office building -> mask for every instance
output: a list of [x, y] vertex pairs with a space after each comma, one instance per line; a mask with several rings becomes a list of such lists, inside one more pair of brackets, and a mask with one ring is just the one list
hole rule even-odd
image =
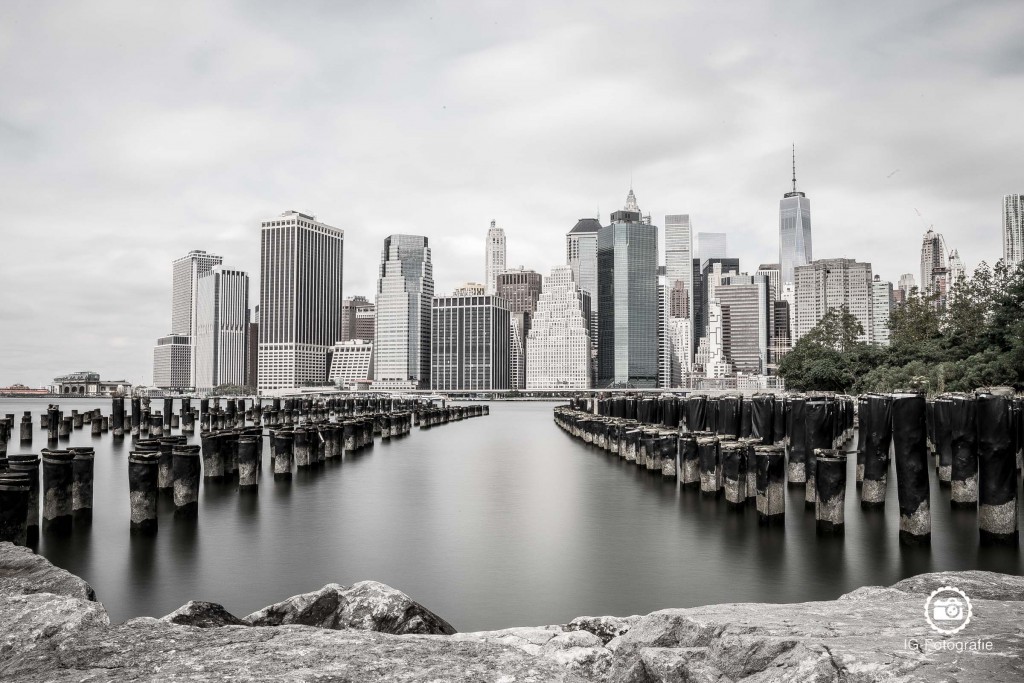
[[943, 297], [947, 289], [948, 264], [946, 259], [947, 251], [945, 241], [942, 235], [929, 229], [923, 237], [921, 250], [920, 291], [922, 295]]
[[242, 386], [246, 383], [249, 319], [249, 276], [243, 271], [216, 266], [199, 278], [197, 290], [197, 307], [194, 361], [195, 388], [200, 391], [212, 389], [223, 384]]
[[949, 274], [948, 289], [952, 290], [962, 279], [966, 278], [966, 270], [963, 262], [959, 255], [958, 250], [954, 249], [949, 253], [948, 260], [948, 270]]
[[342, 388], [352, 388], [373, 379], [372, 375], [373, 361], [373, 341], [357, 338], [356, 339], [340, 341], [333, 345], [329, 354], [330, 359], [328, 381]]
[[187, 335], [170, 334], [158, 339], [153, 353], [153, 385], [161, 389], [177, 392], [188, 391], [192, 386], [190, 374], [191, 370], [191, 355], [192, 349], [191, 338]]
[[796, 279], [795, 286], [796, 309], [794, 319], [793, 339], [795, 343], [812, 329], [828, 311], [845, 307], [861, 324], [864, 330], [857, 340], [867, 343], [873, 339], [873, 282], [871, 264], [859, 262], [852, 259], [821, 259], [795, 268]]
[[716, 286], [714, 295], [721, 309], [723, 355], [734, 372], [749, 374], [767, 373], [771, 314], [771, 301], [767, 279], [763, 276], [735, 275], [723, 277], [721, 283]]
[[591, 387], [591, 353], [586, 311], [588, 295], [575, 283], [571, 266], [555, 266], [544, 280], [533, 321], [527, 340], [526, 389], [587, 389]]
[[482, 283], [472, 282], [465, 282], [453, 290], [453, 296], [482, 296], [486, 295], [486, 285]]
[[893, 306], [893, 287], [891, 282], [881, 280], [880, 275], [874, 275], [872, 283], [872, 313], [873, 317], [872, 328], [872, 343], [880, 345], [888, 345], [890, 341], [890, 329], [889, 324], [891, 311]]
[[431, 311], [434, 289], [431, 254], [427, 237], [414, 235], [395, 234], [386, 238], [383, 248], [377, 289], [374, 361], [374, 388], [383, 390], [422, 389], [430, 388], [431, 344]]
[[771, 335], [769, 353], [769, 372], [777, 367], [782, 358], [792, 349], [791, 321], [792, 317], [790, 302], [784, 299], [777, 299], [772, 304]]
[[497, 275], [496, 282], [497, 295], [508, 300], [510, 311], [514, 313], [531, 313], [535, 312], [538, 299], [542, 289], [542, 276], [537, 272], [520, 267], [512, 269], [508, 269]]
[[581, 218], [566, 235], [567, 264], [571, 267], [574, 281], [580, 289], [589, 297], [592, 307], [592, 315], [588, 317], [592, 354], [595, 360], [598, 339], [597, 328], [598, 321], [597, 310], [598, 303], [597, 286], [597, 236], [602, 226], [597, 218]]
[[532, 314], [522, 313], [510, 313], [510, 324], [509, 328], [510, 336], [509, 342], [510, 384], [511, 389], [520, 390], [525, 388], [526, 376], [526, 334], [524, 330], [527, 326], [526, 319]]
[[913, 273], [905, 273], [900, 276], [897, 287], [894, 291], [894, 304], [897, 305], [904, 303], [910, 299], [912, 295], [916, 294], [917, 287]]
[[622, 387], [655, 388], [658, 381], [658, 335], [659, 329], [657, 275], [658, 263], [657, 227], [651, 224], [648, 217], [642, 217], [631, 188], [624, 209], [612, 213], [610, 225], [602, 227], [598, 235], [598, 387]]
[[1003, 214], [1002, 218], [1003, 238], [1003, 260], [1008, 267], [1013, 268], [1024, 261], [1024, 194], [1006, 194], [1003, 199]]
[[435, 297], [432, 302], [430, 346], [430, 389], [437, 391], [481, 391], [506, 390], [510, 388], [510, 316], [507, 301], [500, 297], [488, 295], [484, 296], [465, 296]]
[[[665, 215], [665, 284], [668, 296], [668, 319], [681, 318], [689, 319], [693, 308], [693, 239], [690, 218], [688, 214]], [[682, 340], [679, 336], [680, 331], [685, 328], [691, 334], [693, 329], [692, 324], [672, 326], [674, 331], [670, 333], [666, 322], [666, 347], [670, 356], [675, 359], [684, 349], [692, 351], [693, 344], [692, 339]], [[679, 386], [674, 383], [670, 380], [670, 386]], [[691, 358], [685, 364], [689, 366]]]
[[340, 341], [345, 341], [353, 339], [358, 339], [372, 341], [374, 336], [375, 328], [375, 305], [362, 296], [344, 298], [342, 305], [342, 327]]
[[318, 221], [315, 216], [289, 210], [279, 216], [261, 223], [260, 316], [258, 358], [259, 391], [279, 391], [324, 384], [327, 378], [327, 351], [341, 335], [343, 256], [344, 234], [342, 230]]
[[695, 340], [699, 340], [707, 334], [708, 311], [710, 296], [715, 284], [720, 281], [722, 275], [739, 274], [739, 258], [713, 258], [702, 261], [696, 258], [693, 263], [694, 307], [691, 312], [694, 327], [693, 332]]
[[726, 233], [709, 232], [699, 232], [697, 236], [696, 258], [702, 262], [712, 259], [723, 259], [727, 258], [727, 237]]
[[781, 268], [779, 264], [769, 263], [771, 264], [761, 264], [755, 273], [758, 276], [762, 276], [766, 279], [769, 289], [770, 296], [773, 301], [781, 298], [782, 291], [781, 284]]
[[503, 229], [496, 227], [496, 222], [492, 220], [487, 234], [485, 260], [485, 278], [486, 294], [493, 295], [496, 290], [497, 275], [505, 271], [506, 267], [506, 237]]
[[795, 283], [795, 268], [809, 263], [813, 260], [810, 203], [804, 192], [797, 191], [795, 164], [795, 145], [793, 151], [793, 166], [792, 191], [785, 193], [780, 203], [779, 242], [779, 256], [780, 278], [783, 283]]

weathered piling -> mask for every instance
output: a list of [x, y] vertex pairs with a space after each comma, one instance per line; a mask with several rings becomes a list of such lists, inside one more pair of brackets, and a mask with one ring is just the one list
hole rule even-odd
[[701, 437], [697, 439], [698, 456], [700, 472], [700, 489], [702, 494], [709, 496], [717, 496], [720, 490], [720, 466], [719, 439], [713, 437]]
[[117, 396], [112, 398], [111, 428], [114, 438], [122, 438], [124, 435], [124, 419], [125, 415], [124, 408], [124, 396]]
[[727, 507], [731, 509], [742, 509], [746, 504], [746, 447], [738, 441], [729, 441], [721, 444], [720, 448], [723, 485]]
[[754, 449], [757, 466], [756, 479], [756, 507], [758, 514], [759, 524], [766, 526], [783, 525], [785, 516], [785, 454], [784, 447], [780, 445], [758, 446]]
[[173, 398], [168, 397], [164, 397], [163, 402], [163, 409], [162, 413], [163, 421], [162, 426], [165, 431], [169, 431], [172, 426], [172, 417], [174, 413], [173, 408]]
[[102, 423], [103, 419], [101, 416], [91, 417], [90, 423], [91, 427], [91, 435], [95, 437], [102, 435]]
[[258, 487], [257, 453], [258, 437], [250, 435], [240, 435], [237, 440], [238, 446], [238, 461], [239, 487], [240, 491], [256, 491]]
[[74, 454], [66, 450], [55, 450], [43, 449], [42, 454], [42, 532], [61, 534], [70, 532], [72, 523], [73, 502], [72, 498], [73, 478], [73, 462]]
[[173, 468], [173, 448], [180, 443], [184, 443], [184, 439], [180, 439], [177, 437], [164, 437], [159, 439], [158, 480], [158, 491], [169, 494], [173, 492], [174, 483]]
[[139, 398], [133, 397], [131, 401], [130, 430], [130, 436], [135, 437], [139, 436], [141, 425], [141, 402]]
[[157, 532], [157, 521], [158, 473], [159, 453], [131, 451], [128, 460], [128, 471], [130, 495], [130, 529], [132, 533], [151, 534]]
[[32, 454], [8, 454], [8, 470], [13, 473], [22, 473], [27, 477], [29, 489], [29, 507], [27, 519], [27, 544], [34, 545], [38, 540], [39, 535], [40, 481], [40, 459], [38, 455]]
[[750, 407], [751, 423], [749, 437], [760, 440], [762, 445], [771, 445], [775, 439], [773, 431], [774, 425], [774, 397], [770, 394], [755, 394], [749, 402]]
[[31, 411], [25, 411], [20, 424], [20, 437], [19, 439], [21, 444], [31, 444], [33, 440], [33, 428]]
[[310, 456], [309, 435], [305, 427], [297, 427], [293, 430], [292, 437], [292, 452], [294, 459], [296, 468], [302, 469], [310, 467]]
[[202, 459], [200, 446], [178, 442], [172, 446], [172, 493], [175, 512], [176, 517], [188, 518], [195, 517], [198, 512], [198, 496], [202, 469], [201, 465]]
[[92, 447], [73, 447], [68, 450], [73, 454], [72, 467], [72, 514], [74, 526], [91, 524], [93, 515], [94, 457], [96, 453]]
[[834, 415], [829, 400], [821, 396], [807, 399], [805, 406], [806, 438], [805, 469], [805, 509], [816, 509], [817, 496], [815, 491], [816, 463], [817, 451], [831, 449], [833, 445], [834, 431]]
[[59, 424], [58, 433], [59, 439], [69, 439], [73, 429], [74, 418], [71, 416], [65, 416], [60, 419]]
[[191, 403], [189, 398], [182, 398], [180, 410], [180, 422], [182, 434], [193, 434], [195, 430], [195, 416], [192, 410]]
[[48, 442], [52, 444], [58, 441], [60, 425], [60, 414], [58, 406], [50, 405], [47, 411], [47, 429], [48, 433], [47, 438]]
[[816, 464], [815, 483], [816, 501], [815, 508], [816, 530], [819, 535], [840, 535], [844, 533], [845, 525], [845, 495], [847, 479], [847, 459], [845, 454], [833, 449], [816, 449]]
[[807, 443], [806, 416], [805, 409], [807, 400], [801, 396], [794, 396], [789, 399], [790, 408], [789, 419], [787, 423], [788, 431], [787, 437], [789, 446], [788, 481], [790, 485], [805, 484], [807, 475], [806, 465]]
[[30, 502], [30, 487], [27, 475], [23, 473], [5, 472], [0, 472], [0, 542], [9, 542], [25, 547], [28, 543], [28, 522]]
[[73, 429], [79, 429], [83, 428], [83, 416], [78, 410], [74, 409], [71, 412], [71, 416]]
[[158, 410], [150, 415], [150, 428], [149, 433], [151, 437], [157, 438], [163, 436], [164, 430], [164, 420], [162, 415]]
[[206, 432], [201, 435], [201, 443], [203, 463], [203, 477], [212, 481], [222, 481], [225, 477], [225, 467], [221, 444], [222, 440], [220, 434], [216, 432]]
[[861, 412], [861, 437], [864, 442], [863, 478], [861, 490], [861, 509], [877, 509], [884, 508], [886, 495], [887, 475], [890, 465], [890, 451], [892, 444], [892, 400], [890, 396], [872, 395], [867, 397]]
[[976, 420], [976, 404], [973, 397], [955, 396], [951, 400], [951, 432], [952, 453], [951, 476], [951, 508], [976, 508], [978, 503], [978, 462]]
[[[662, 454], [662, 466], [661, 470], [664, 477], [675, 479], [677, 476], [677, 457], [678, 449], [677, 445], [678, 437], [675, 433], [666, 433], [662, 435], [660, 442]], [[612, 440], [617, 444], [617, 439]]]
[[949, 486], [951, 482], [951, 475], [953, 455], [952, 438], [952, 401], [945, 398], [939, 398], [934, 401], [934, 409], [935, 423], [933, 431], [935, 442], [936, 463], [939, 483], [943, 486]]
[[978, 480], [978, 523], [981, 543], [987, 545], [1018, 545], [1016, 454], [1014, 427], [1011, 401], [1005, 396], [987, 393], [977, 395], [976, 414], [977, 426]]
[[926, 403], [924, 396], [915, 394], [897, 394], [892, 399], [893, 444], [900, 512], [899, 538], [902, 545], [930, 545], [931, 529], [926, 427], [925, 417]]
[[739, 440], [743, 450], [744, 468], [746, 475], [745, 498], [749, 501], [756, 498], [757, 486], [757, 468], [755, 446], [763, 445], [760, 440], [752, 437]]
[[293, 446], [293, 435], [290, 430], [280, 430], [275, 433], [274, 438], [275, 439], [273, 471], [275, 481], [290, 480], [292, 476]]

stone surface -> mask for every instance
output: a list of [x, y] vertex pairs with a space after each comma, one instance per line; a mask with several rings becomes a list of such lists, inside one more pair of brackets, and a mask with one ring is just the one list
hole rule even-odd
[[[191, 602], [162, 619], [142, 617], [114, 626], [86, 583], [22, 549], [0, 543], [0, 680], [35, 681], [66, 680], [218, 680], [444, 681], [644, 683], [686, 681], [717, 683], [920, 681], [1024, 681], [1024, 578], [978, 571], [948, 572], [915, 576], [888, 587], [862, 587], [834, 601], [793, 604], [731, 604], [659, 611], [642, 617], [580, 617], [567, 624], [448, 635], [392, 634], [382, 630], [429, 629], [451, 633], [451, 626], [400, 592], [373, 581], [347, 587], [334, 584], [266, 608], [242, 620], [213, 603]], [[951, 584], [965, 591], [973, 601], [973, 621], [957, 636], [944, 637], [932, 631], [924, 618], [924, 602], [933, 589]], [[938, 644], [992, 643], [989, 651], [927, 649]]]

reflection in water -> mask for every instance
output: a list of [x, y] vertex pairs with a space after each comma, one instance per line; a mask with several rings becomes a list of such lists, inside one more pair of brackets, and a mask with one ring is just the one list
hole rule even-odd
[[[292, 482], [275, 482], [266, 438], [258, 493], [242, 495], [235, 482], [201, 482], [199, 519], [176, 519], [169, 495], [159, 498], [159, 533], [153, 538], [128, 533], [127, 455], [133, 440], [93, 439], [87, 429], [75, 430], [68, 444], [96, 447], [94, 521], [91, 529], [78, 525], [66, 539], [44, 534], [38, 551], [91, 583], [115, 621], [138, 615], [162, 616], [191, 599], [218, 601], [238, 615], [328, 583], [376, 579], [400, 588], [463, 630], [565, 622], [582, 614], [637, 614], [667, 607], [742, 601], [785, 602], [830, 599], [862, 585], [885, 585], [921, 571], [976, 568], [1022, 574], [1024, 565], [1017, 549], [978, 548], [976, 512], [949, 509], [949, 489], [932, 488], [933, 536], [930, 548], [904, 548], [897, 542], [898, 510], [894, 476], [890, 475], [885, 511], [861, 511], [851, 458], [844, 537], [818, 537], [813, 512], [804, 510], [803, 488], [787, 489], [785, 526], [760, 527], [752, 505], [739, 512], [727, 510], [722, 499], [711, 499], [564, 434], [553, 425], [550, 403], [495, 403], [491, 415], [424, 430], [295, 474]], [[47, 402], [2, 400], [0, 413], [43, 410]], [[60, 401], [66, 410], [110, 407], [106, 401]]]

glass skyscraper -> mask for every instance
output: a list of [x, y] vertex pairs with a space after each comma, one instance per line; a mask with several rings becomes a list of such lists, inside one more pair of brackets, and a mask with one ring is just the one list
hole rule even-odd
[[377, 289], [376, 312], [374, 388], [387, 389], [426, 389], [430, 387], [430, 355], [431, 307], [434, 291], [431, 256], [427, 238], [422, 236], [397, 234], [385, 238]]
[[809, 200], [804, 193], [796, 190], [795, 155], [794, 149], [792, 191], [785, 193], [780, 203], [779, 246], [779, 263], [781, 271], [781, 281], [783, 285], [795, 282], [794, 267], [809, 264], [813, 260], [812, 253], [812, 240], [810, 206]]
[[597, 241], [599, 342], [598, 347], [598, 386], [655, 388], [658, 381], [659, 300], [658, 295], [658, 250], [657, 227], [650, 224], [650, 220], [641, 216], [632, 190], [630, 190], [625, 209], [612, 213], [610, 225], [600, 228]]

